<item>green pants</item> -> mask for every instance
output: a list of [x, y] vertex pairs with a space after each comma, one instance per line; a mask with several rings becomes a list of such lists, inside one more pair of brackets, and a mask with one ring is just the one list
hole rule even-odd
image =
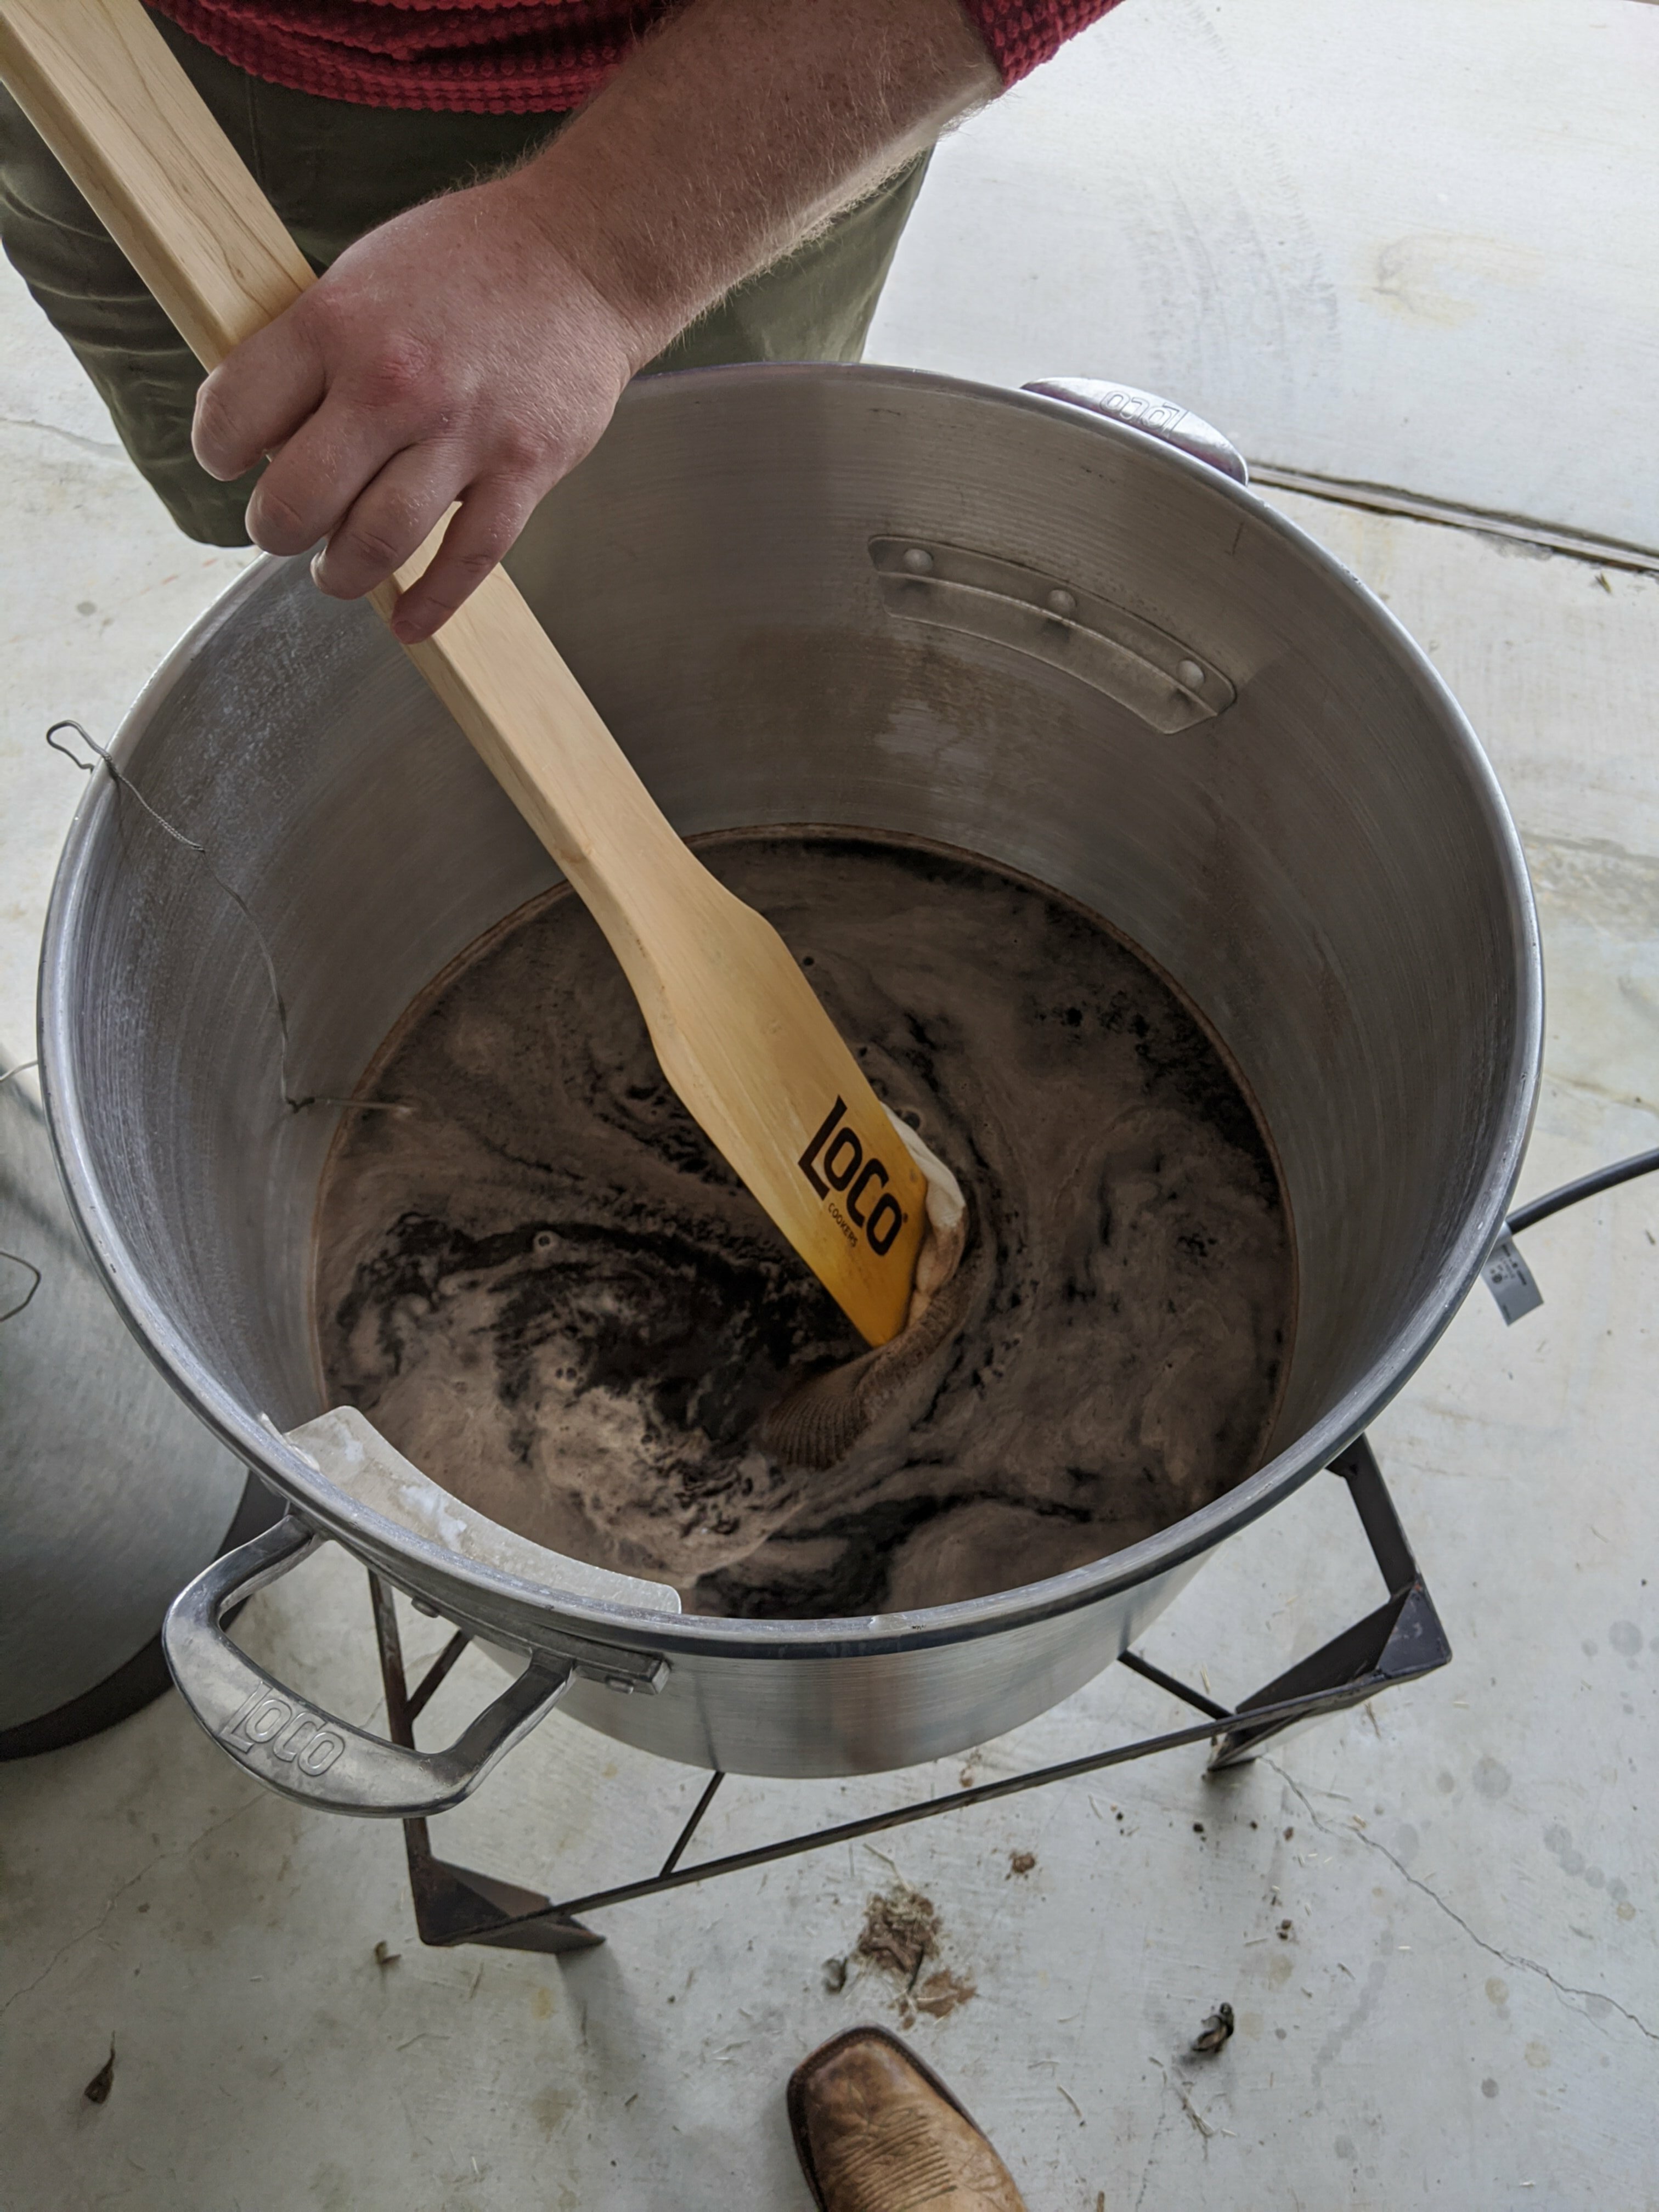
[[[194, 461], [189, 435], [201, 368], [14, 102], [0, 89], [0, 245], [103, 398], [128, 453], [189, 537], [219, 546], [247, 544], [243, 515], [258, 471], [233, 483], [216, 483]], [[409, 207], [516, 162], [558, 131], [563, 115], [493, 116], [368, 108], [294, 92], [250, 77], [158, 17], [153, 19], [313, 266], [320, 272], [357, 237]], [[787, 259], [745, 282], [681, 335], [647, 372], [736, 362], [807, 360], [856, 361], [927, 164], [924, 155]]]

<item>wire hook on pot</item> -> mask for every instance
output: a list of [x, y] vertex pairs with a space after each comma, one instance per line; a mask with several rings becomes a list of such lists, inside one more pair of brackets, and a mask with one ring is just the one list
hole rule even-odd
[[[118, 789], [130, 794], [170, 838], [198, 855], [208, 873], [244, 919], [257, 943], [267, 974], [279, 1035], [279, 1090], [284, 1109], [293, 1114], [315, 1105], [331, 1105], [349, 1109], [410, 1113], [412, 1108], [392, 1102], [365, 1102], [320, 1094], [293, 1097], [288, 1081], [289, 1036], [289, 1014], [269, 941], [244, 896], [218, 871], [203, 842], [188, 836], [159, 811], [129, 775], [116, 764], [110, 751], [97, 742], [76, 720], [62, 717], [45, 731], [46, 744], [88, 775], [101, 763]], [[71, 730], [96, 757], [96, 763], [81, 760], [58, 735]]]

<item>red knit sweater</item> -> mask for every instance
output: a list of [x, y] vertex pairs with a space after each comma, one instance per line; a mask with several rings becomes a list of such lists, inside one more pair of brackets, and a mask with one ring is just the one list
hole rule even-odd
[[[674, 0], [150, 0], [187, 33], [254, 76], [301, 91], [369, 106], [507, 113], [564, 112], [585, 100], [621, 62], [642, 30], [672, 6]], [[1117, 0], [962, 0], [1006, 83], [1012, 83], [1051, 56], [1065, 40], [1107, 12]]]

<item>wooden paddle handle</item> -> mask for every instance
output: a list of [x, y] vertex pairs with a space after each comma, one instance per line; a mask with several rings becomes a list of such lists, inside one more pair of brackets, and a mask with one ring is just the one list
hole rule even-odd
[[[0, 72], [32, 122], [200, 360], [209, 368], [293, 303], [315, 279], [302, 254], [137, 0], [0, 0]], [[615, 868], [674, 871], [693, 863], [510, 579], [495, 570], [432, 640], [407, 650], [559, 864], [592, 908], [641, 996], [643, 950], [610, 887]], [[397, 576], [370, 596], [385, 617], [434, 550], [442, 526]]]
[[205, 368], [214, 368], [239, 343], [275, 319], [315, 280], [304, 258], [137, 0], [0, 0], [0, 74], [46, 142]]
[[[887, 1341], [904, 1322], [925, 1220], [926, 1187], [865, 1076], [776, 933], [714, 880], [671, 828], [509, 578], [496, 569], [430, 641], [405, 648], [594, 915], [629, 977], [668, 1080], [757, 1198], [872, 1344]], [[313, 280], [309, 267], [137, 0], [0, 0], [0, 76], [202, 362], [210, 368], [295, 301]], [[424, 567], [442, 527], [394, 580], [369, 595], [383, 617]]]

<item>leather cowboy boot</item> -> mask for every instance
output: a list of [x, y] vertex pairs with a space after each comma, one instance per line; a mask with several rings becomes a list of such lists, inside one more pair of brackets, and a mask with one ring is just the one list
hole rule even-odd
[[942, 2082], [896, 2037], [877, 2027], [853, 2028], [831, 2039], [803, 2062], [788, 2082], [787, 2106], [797, 2151], [820, 2212], [1026, 2212], [1015, 2184], [988, 2141]]

